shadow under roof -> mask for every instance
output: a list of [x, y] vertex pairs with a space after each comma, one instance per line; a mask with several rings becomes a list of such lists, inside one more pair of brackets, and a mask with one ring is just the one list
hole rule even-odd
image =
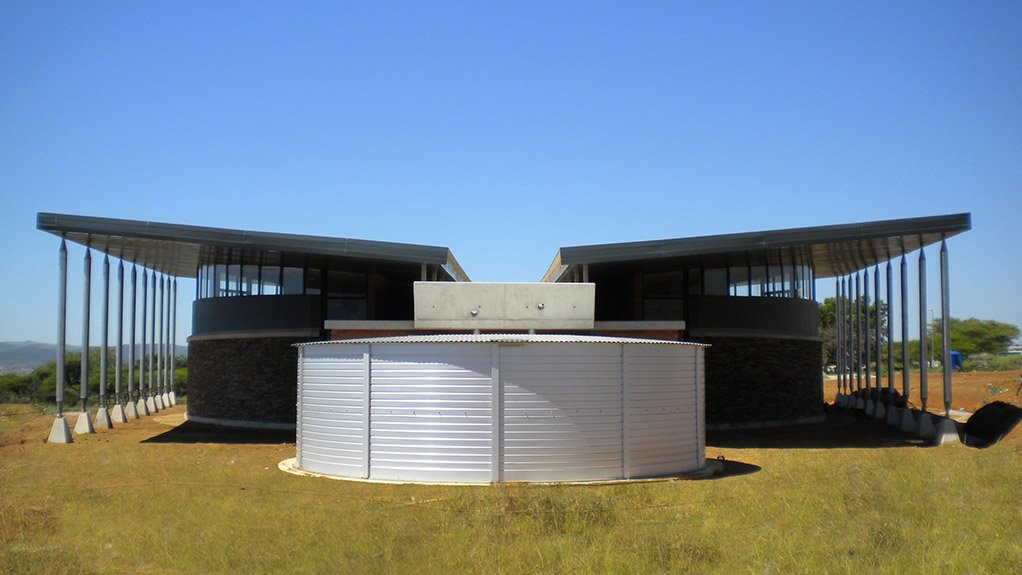
[[469, 280], [448, 248], [442, 247], [342, 238], [250, 231], [142, 221], [48, 213], [38, 213], [37, 228], [124, 260], [179, 277], [195, 277], [198, 265], [238, 263], [271, 265], [299, 265], [342, 260], [359, 266], [385, 268], [431, 265], [442, 271], [446, 279], [465, 281]]
[[926, 217], [706, 236], [686, 238], [568, 247], [561, 247], [542, 281], [560, 281], [574, 267], [586, 264], [591, 268], [648, 270], [678, 266], [724, 267], [735, 264], [765, 262], [789, 265], [813, 265], [816, 278], [832, 277], [849, 273], [919, 249], [971, 229], [971, 213], [963, 213]]

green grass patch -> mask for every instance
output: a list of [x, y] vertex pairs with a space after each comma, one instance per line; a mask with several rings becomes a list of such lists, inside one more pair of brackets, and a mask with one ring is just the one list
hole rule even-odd
[[[1017, 443], [1001, 443], [989, 449], [900, 447], [810, 448], [708, 447], [707, 454], [760, 467], [753, 473], [700, 481], [669, 481], [590, 486], [502, 485], [476, 487], [373, 484], [294, 476], [278, 471], [277, 462], [294, 455], [294, 445], [266, 440], [249, 444], [149, 441], [169, 431], [178, 408], [64, 445], [42, 443], [52, 418], [20, 411], [10, 417], [21, 422], [5, 428], [0, 457], [0, 573], [531, 573], [535, 572], [696, 573], [899, 573], [926, 570], [955, 573], [1022, 573], [1022, 501], [1017, 495], [1022, 479], [1022, 450]], [[863, 428], [851, 425], [840, 433], [861, 433]]]

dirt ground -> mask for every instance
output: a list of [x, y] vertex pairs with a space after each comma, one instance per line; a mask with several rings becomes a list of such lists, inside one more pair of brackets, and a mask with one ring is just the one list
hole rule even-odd
[[[1022, 389], [1020, 385], [1021, 370], [1008, 372], [957, 372], [952, 374], [952, 409], [970, 412], [974, 412], [984, 405], [993, 401], [1000, 401], [1022, 407]], [[942, 371], [928, 373], [928, 396], [927, 405], [928, 411], [943, 411], [943, 396]], [[919, 373], [909, 373], [910, 403], [917, 408], [920, 404], [919, 391]], [[837, 391], [837, 381], [834, 377], [824, 380], [824, 397], [827, 402], [832, 401]], [[902, 388], [901, 373], [895, 373], [894, 388], [900, 392]], [[885, 375], [882, 382], [883, 386], [887, 387], [887, 379]]]

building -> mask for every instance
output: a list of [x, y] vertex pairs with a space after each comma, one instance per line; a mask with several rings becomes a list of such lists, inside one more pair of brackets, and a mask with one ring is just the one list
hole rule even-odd
[[[839, 378], [843, 392], [879, 387], [870, 377], [892, 358], [878, 358], [849, 304], [868, 306], [870, 295], [900, 304], [902, 333], [883, 334], [892, 341], [907, 341], [907, 255], [918, 251], [917, 265], [925, 269], [925, 247], [940, 243], [943, 284], [941, 302], [946, 307], [947, 255], [945, 239], [971, 229], [971, 215], [962, 214], [666, 240], [561, 248], [538, 284], [472, 284], [448, 248], [40, 213], [36, 227], [69, 241], [103, 253], [142, 278], [123, 284], [117, 310], [141, 300], [142, 320], [122, 320], [119, 326], [138, 326], [145, 354], [127, 361], [137, 365], [116, 403], [146, 396], [173, 400], [166, 369], [175, 318], [168, 315], [177, 296], [176, 277], [196, 278], [189, 349], [188, 415], [196, 421], [241, 426], [292, 427], [295, 421], [296, 343], [322, 340], [466, 332], [524, 332], [637, 337], [706, 343], [706, 415], [708, 427], [756, 427], [819, 420], [822, 416], [821, 349], [814, 287], [820, 281], [832, 281], [843, 305], [839, 327]], [[557, 286], [591, 286], [569, 305]], [[925, 283], [917, 283], [922, 311], [925, 307]], [[896, 274], [900, 297], [893, 296]]]

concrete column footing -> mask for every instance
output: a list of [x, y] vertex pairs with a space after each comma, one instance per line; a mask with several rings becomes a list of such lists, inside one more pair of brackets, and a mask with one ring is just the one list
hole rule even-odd
[[918, 417], [916, 433], [917, 436], [925, 438], [931, 438], [935, 436], [935, 431], [932, 418], [928, 412], [921, 411]]
[[73, 442], [72, 436], [65, 417], [58, 415], [53, 422], [48, 439], [48, 443], [68, 444]]
[[111, 412], [111, 418], [114, 423], [126, 423], [127, 419], [124, 410], [124, 406], [117, 402]]
[[124, 409], [124, 413], [127, 418], [132, 419], [138, 419], [139, 415], [135, 403], [129, 399], [125, 405]]
[[886, 413], [886, 405], [881, 402], [876, 402], [875, 407], [873, 415], [874, 419], [881, 420], [885, 419]]
[[170, 399], [168, 393], [163, 393], [161, 397], [162, 398], [162, 402], [165, 408], [169, 408], [172, 404], [171, 405]]
[[855, 399], [855, 403], [854, 408], [857, 409], [861, 410], [865, 409], [866, 404], [862, 397], [856, 397]]
[[939, 445], [954, 445], [961, 444], [957, 423], [953, 420], [945, 417], [937, 417], [937, 424], [935, 428], [934, 444]]
[[149, 410], [146, 402], [144, 398], [140, 398], [136, 404], [136, 409], [139, 416], [146, 416], [151, 414]]
[[835, 395], [834, 404], [837, 407], [844, 407], [845, 397], [843, 394], [839, 393]]
[[177, 404], [175, 391], [174, 393], [173, 391], [169, 393], [170, 404], [175, 407]]
[[156, 411], [160, 411], [164, 409], [166, 407], [162, 400], [161, 396], [159, 394], [155, 395], [153, 399], [156, 407]]
[[159, 411], [155, 402], [154, 398], [151, 396], [145, 399], [145, 404], [148, 414], [153, 414]]
[[891, 427], [898, 427], [900, 423], [900, 413], [899, 408], [891, 404], [887, 409], [885, 424]]
[[916, 430], [916, 422], [911, 409], [907, 408], [901, 409], [901, 417], [899, 425], [901, 432], [914, 433]]
[[91, 434], [96, 432], [93, 426], [88, 412], [82, 411], [80, 413], [74, 429], [74, 434]]
[[869, 416], [873, 415], [875, 410], [875, 406], [871, 399], [866, 399], [864, 403], [864, 413]]
[[99, 407], [96, 414], [95, 427], [97, 429], [113, 429], [113, 425], [110, 416], [109, 411], [104, 407]]

